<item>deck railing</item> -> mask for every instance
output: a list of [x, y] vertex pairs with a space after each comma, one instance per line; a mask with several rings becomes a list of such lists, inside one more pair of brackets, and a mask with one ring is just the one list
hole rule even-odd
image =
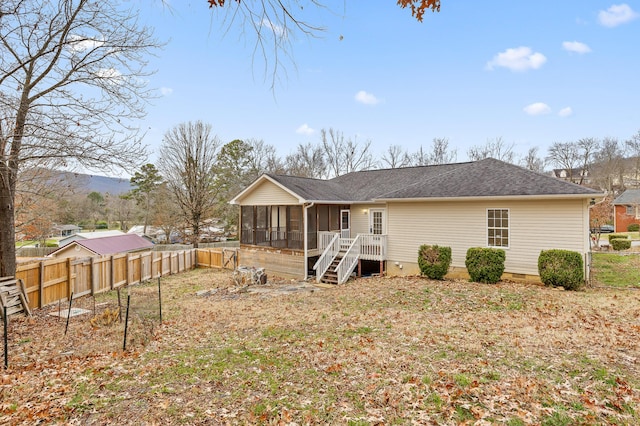
[[366, 260], [386, 260], [387, 256], [387, 235], [377, 234], [360, 234], [360, 258]]
[[328, 269], [337, 253], [340, 251], [340, 241], [339, 234], [334, 234], [333, 238], [324, 250], [322, 254], [316, 263], [313, 268], [316, 272], [316, 279], [319, 283], [324, 274]]
[[[353, 241], [344, 255], [337, 268], [337, 274], [338, 284], [342, 284], [347, 281], [350, 275], [353, 271], [360, 257], [360, 252], [361, 246], [360, 241], [361, 235], [358, 235]], [[346, 240], [341, 238], [341, 242], [342, 241]]]
[[[374, 261], [386, 260], [387, 256], [387, 234], [358, 234], [360, 246], [360, 258], [364, 260], [376, 260]], [[324, 250], [328, 245], [334, 236], [340, 234], [336, 232], [324, 231], [320, 231], [318, 234], [318, 250]], [[344, 239], [347, 245], [346, 250], [353, 240], [351, 239]]]

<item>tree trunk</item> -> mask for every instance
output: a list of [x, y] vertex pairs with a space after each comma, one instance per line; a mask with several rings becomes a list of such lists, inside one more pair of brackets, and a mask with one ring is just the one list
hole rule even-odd
[[[14, 205], [13, 192], [9, 186], [8, 179], [2, 179], [5, 180], [4, 184], [0, 184], [0, 221], [3, 225], [0, 228], [0, 276], [15, 276], [16, 268], [15, 228], [14, 215]], [[6, 170], [3, 170], [2, 177], [6, 177]]]

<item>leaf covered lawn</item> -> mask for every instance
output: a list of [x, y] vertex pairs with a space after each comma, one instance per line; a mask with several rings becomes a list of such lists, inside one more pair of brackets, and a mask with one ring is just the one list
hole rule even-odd
[[[199, 270], [168, 278], [162, 282], [164, 323], [153, 328], [153, 338], [126, 351], [100, 343], [91, 351], [68, 350], [68, 340], [45, 314], [29, 319], [15, 318], [9, 342], [13, 352], [9, 369], [0, 371], [0, 423], [5, 424], [326, 424], [378, 425], [397, 424], [505, 424], [509, 425], [640, 424], [640, 293], [632, 290], [592, 289], [572, 293], [529, 284], [503, 283], [491, 285], [454, 281], [437, 282], [421, 278], [362, 278], [341, 286], [286, 294], [230, 292], [231, 277], [226, 271]], [[109, 327], [93, 327], [87, 320], [74, 326], [87, 341], [101, 342], [109, 339]], [[219, 288], [209, 296], [196, 296], [196, 290]], [[269, 289], [291, 283], [268, 284]]]

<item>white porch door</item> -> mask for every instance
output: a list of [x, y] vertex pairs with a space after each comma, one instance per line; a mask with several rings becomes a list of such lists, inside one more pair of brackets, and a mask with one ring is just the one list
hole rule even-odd
[[369, 220], [369, 227], [370, 233], [376, 235], [380, 235], [385, 233], [384, 209], [370, 209]]
[[341, 210], [340, 213], [340, 222], [341, 238], [350, 238], [350, 210]]

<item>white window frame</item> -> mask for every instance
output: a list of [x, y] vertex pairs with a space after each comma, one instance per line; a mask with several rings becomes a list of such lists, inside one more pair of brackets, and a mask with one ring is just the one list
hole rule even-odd
[[[486, 234], [486, 241], [487, 247], [505, 249], [509, 249], [512, 237], [512, 234], [510, 229], [511, 221], [511, 216], [509, 208], [487, 208], [485, 216]], [[488, 221], [489, 223], [489, 211], [506, 211], [508, 224], [506, 227], [500, 226], [496, 226], [490, 227]], [[490, 238], [489, 233], [490, 229], [494, 229], [505, 230], [506, 228], [507, 234], [507, 245], [491, 245], [489, 238]]]

